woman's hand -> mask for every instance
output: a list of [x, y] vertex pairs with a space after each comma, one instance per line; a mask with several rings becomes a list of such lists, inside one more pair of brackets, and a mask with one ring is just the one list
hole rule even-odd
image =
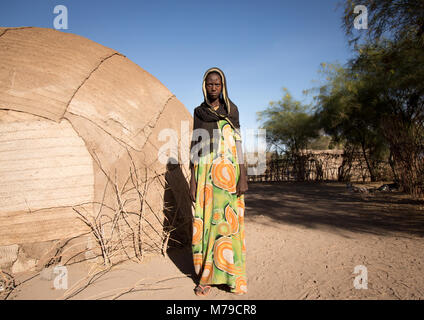
[[197, 185], [194, 174], [194, 169], [191, 173], [190, 186], [190, 198], [194, 203], [196, 200]]
[[240, 177], [238, 181], [236, 189], [237, 195], [239, 197], [247, 191], [248, 191], [247, 174], [245, 169], [244, 164], [240, 164]]

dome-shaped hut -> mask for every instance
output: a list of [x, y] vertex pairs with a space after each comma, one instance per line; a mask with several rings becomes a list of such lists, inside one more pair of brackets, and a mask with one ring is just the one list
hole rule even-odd
[[165, 251], [170, 229], [175, 229], [178, 221], [190, 211], [187, 181], [188, 164], [168, 164], [158, 160], [160, 148], [167, 142], [161, 134], [161, 129], [173, 129], [177, 136], [168, 138], [178, 142], [178, 152], [164, 154], [170, 161], [188, 153], [188, 141], [191, 123], [191, 115], [182, 103], [156, 78], [118, 52], [80, 36], [51, 29], [31, 27], [0, 28], [0, 263], [0, 267], [11, 268], [14, 273], [42, 265], [48, 252], [59, 252], [58, 246], [84, 235], [94, 235], [84, 240], [83, 249], [98, 247], [103, 255], [124, 255], [130, 258], [139, 257], [148, 252], [159, 253]]

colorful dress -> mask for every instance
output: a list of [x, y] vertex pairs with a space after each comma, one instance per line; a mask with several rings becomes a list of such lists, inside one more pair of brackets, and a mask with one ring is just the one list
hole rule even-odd
[[226, 120], [219, 120], [218, 125], [220, 133], [218, 150], [210, 153], [200, 158], [198, 164], [195, 164], [194, 170], [197, 186], [193, 231], [192, 249], [195, 271], [200, 278], [200, 285], [212, 285], [225, 284], [229, 286], [232, 292], [241, 293], [247, 293], [247, 284], [245, 263], [246, 259], [244, 216], [244, 195], [237, 197], [236, 188], [240, 174], [240, 170], [237, 161], [237, 154], [235, 140], [240, 140], [240, 136], [236, 133]]

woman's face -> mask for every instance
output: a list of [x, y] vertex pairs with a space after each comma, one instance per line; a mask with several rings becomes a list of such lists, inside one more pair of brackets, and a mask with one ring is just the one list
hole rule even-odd
[[206, 89], [208, 96], [209, 100], [214, 100], [218, 99], [222, 91], [222, 83], [220, 75], [216, 73], [209, 73], [206, 79]]

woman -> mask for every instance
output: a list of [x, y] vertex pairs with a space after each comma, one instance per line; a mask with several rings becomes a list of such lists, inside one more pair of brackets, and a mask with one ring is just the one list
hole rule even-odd
[[194, 265], [196, 273], [199, 277], [199, 283], [194, 290], [197, 295], [207, 295], [211, 289], [211, 285], [226, 284], [234, 294], [247, 294], [247, 288], [245, 264], [246, 255], [244, 225], [244, 194], [248, 189], [247, 180], [242, 151], [238, 109], [236, 105], [229, 99], [226, 85], [225, 74], [218, 68], [209, 68], [203, 78], [203, 87], [204, 102], [194, 110], [194, 127], [191, 151], [192, 160], [191, 165], [190, 197], [195, 204], [192, 247]]

